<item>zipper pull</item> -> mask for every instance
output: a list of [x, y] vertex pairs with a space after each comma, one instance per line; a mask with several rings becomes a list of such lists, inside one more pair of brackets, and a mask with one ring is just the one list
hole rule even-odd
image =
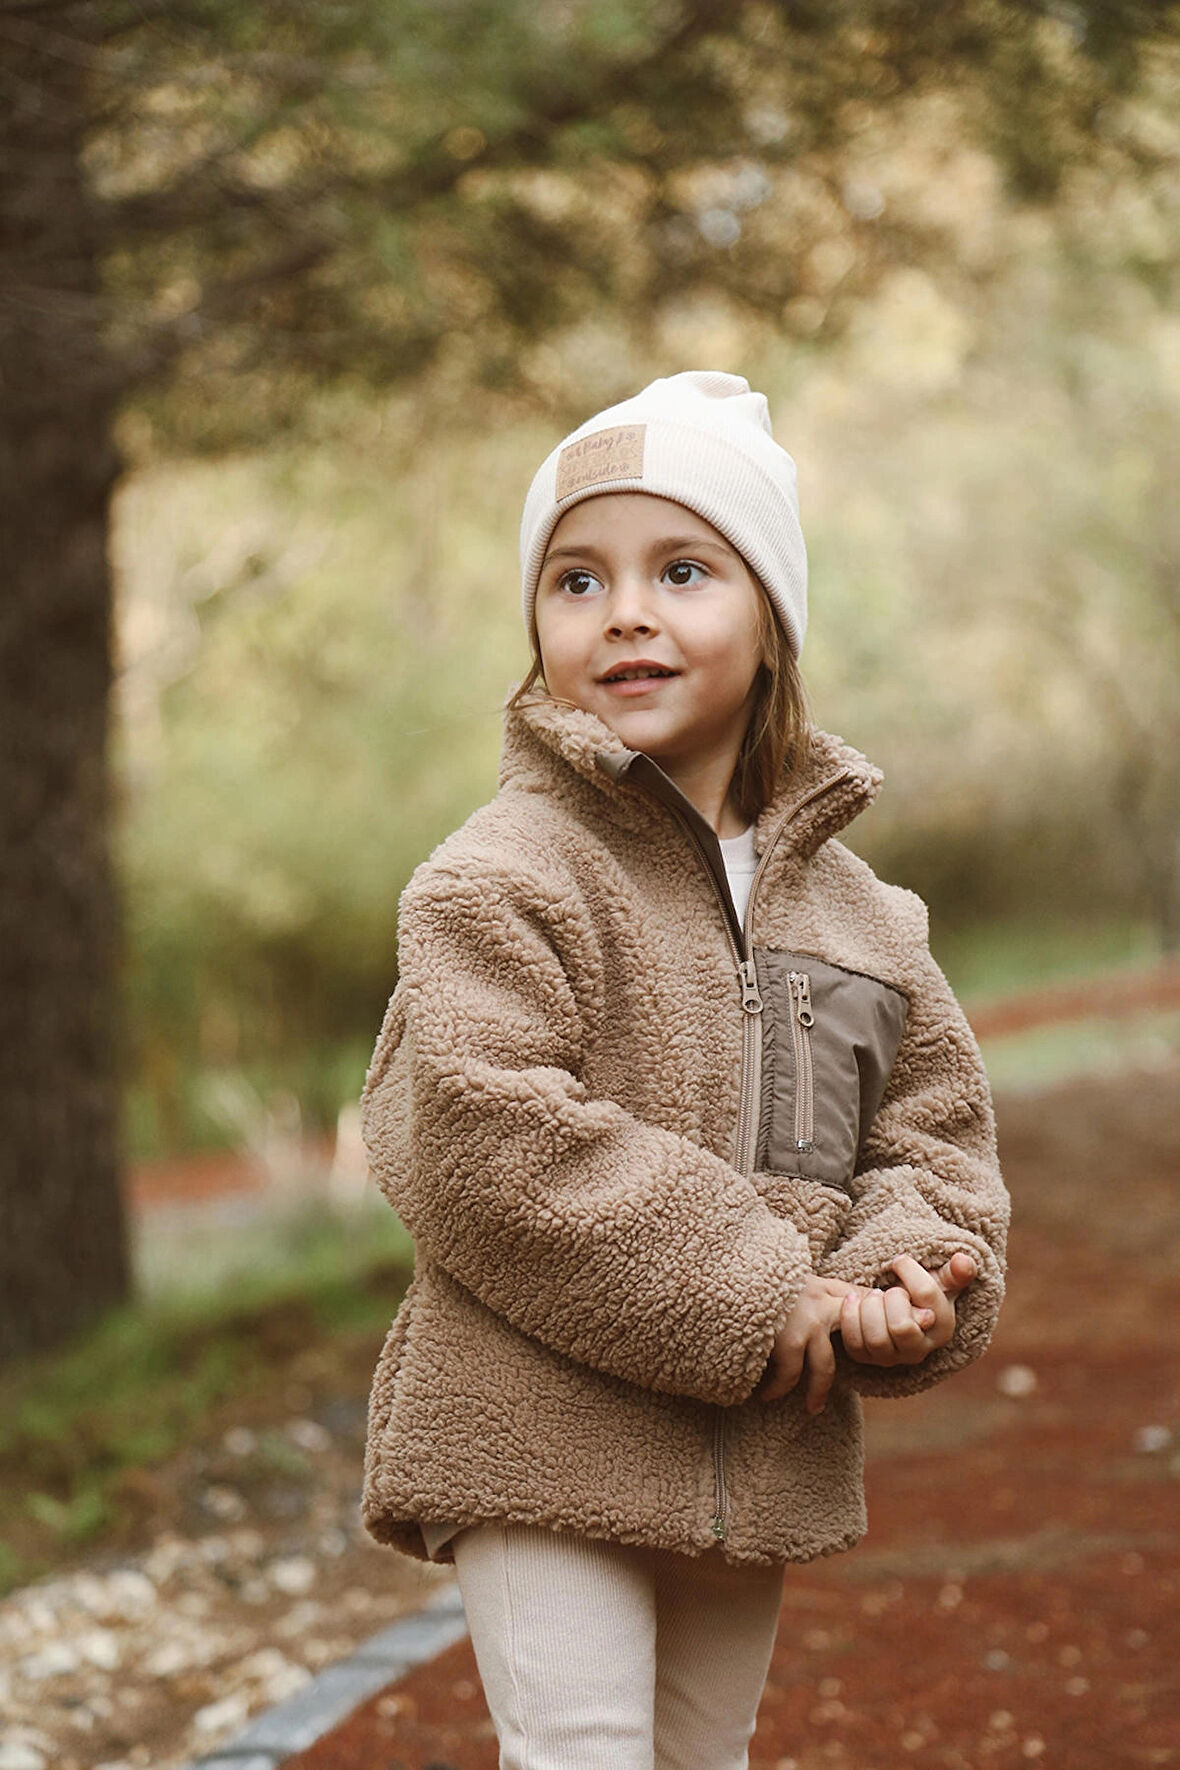
[[763, 1003], [759, 990], [754, 962], [751, 958], [739, 963], [738, 969], [742, 990], [742, 1007], [748, 1014], [760, 1014], [763, 1009]]
[[810, 978], [808, 973], [791, 971], [789, 975], [789, 981], [796, 1005], [796, 1015], [801, 1025], [810, 1028], [814, 1023], [814, 1016], [811, 1005]]
[[720, 1542], [725, 1540], [726, 1532], [724, 1519], [718, 1514], [713, 1517], [711, 1529], [713, 1537]]

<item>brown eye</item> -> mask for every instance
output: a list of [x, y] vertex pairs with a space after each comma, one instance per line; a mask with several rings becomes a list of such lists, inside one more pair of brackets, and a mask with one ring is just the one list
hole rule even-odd
[[[698, 571], [704, 573], [705, 568], [690, 560], [679, 560], [674, 562], [666, 568], [668, 573], [675, 573], [685, 571]], [[673, 580], [676, 587], [686, 587], [691, 580], [684, 578], [677, 578]]]
[[597, 581], [590, 572], [580, 569], [573, 569], [563, 574], [558, 580], [558, 587], [567, 591], [577, 599], [581, 599]]

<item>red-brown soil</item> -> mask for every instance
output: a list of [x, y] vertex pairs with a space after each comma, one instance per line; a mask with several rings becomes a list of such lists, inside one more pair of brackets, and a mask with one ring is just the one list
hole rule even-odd
[[[869, 1536], [852, 1553], [789, 1570], [779, 1639], [751, 1752], [753, 1770], [994, 1770], [1033, 1765], [1060, 1770], [1180, 1764], [1180, 1320], [1175, 1302], [1180, 1253], [1180, 1065], [1146, 1074], [1084, 1080], [1039, 1096], [1000, 1101], [1001, 1154], [1014, 1201], [1009, 1294], [999, 1331], [986, 1359], [923, 1397], [869, 1407]], [[286, 1770], [494, 1770], [497, 1752], [466, 1641], [370, 1702]]]

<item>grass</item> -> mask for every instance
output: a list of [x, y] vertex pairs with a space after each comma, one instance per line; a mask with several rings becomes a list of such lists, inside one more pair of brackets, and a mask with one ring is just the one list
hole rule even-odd
[[203, 1279], [114, 1311], [65, 1348], [18, 1363], [0, 1374], [0, 1590], [36, 1577], [103, 1537], [116, 1537], [127, 1521], [121, 1482], [127, 1471], [157, 1465], [193, 1439], [220, 1402], [262, 1392], [285, 1362], [304, 1347], [357, 1338], [373, 1341], [387, 1328], [408, 1278], [408, 1239], [386, 1207], [392, 1229], [341, 1221], [322, 1210], [255, 1230], [254, 1251], [270, 1250], [247, 1271], [240, 1262], [205, 1271]]
[[1012, 1034], [980, 1042], [992, 1088], [998, 1092], [1034, 1092], [1074, 1078], [1153, 1066], [1180, 1058], [1180, 1011], [1160, 1011], [1119, 1018], [1095, 1018]]
[[1149, 924], [1125, 920], [1055, 920], [1026, 916], [961, 927], [945, 926], [935, 917], [931, 932], [931, 948], [955, 990], [964, 999], [998, 997], [1072, 979], [1078, 980], [1108, 971], [1150, 966], [1160, 960], [1158, 942]]

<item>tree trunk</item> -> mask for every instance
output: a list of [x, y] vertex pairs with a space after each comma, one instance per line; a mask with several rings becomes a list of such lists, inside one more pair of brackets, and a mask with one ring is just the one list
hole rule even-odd
[[110, 673], [109, 497], [120, 466], [110, 438], [116, 382], [106, 350], [92, 224], [80, 161], [97, 9], [78, 7], [24, 13], [21, 38], [6, 47], [6, 94], [0, 114], [0, 560], [0, 847], [4, 872], [0, 906], [0, 1360], [56, 1343], [129, 1291], [129, 1269], [119, 1180], [115, 901], [108, 845], [107, 708]]

